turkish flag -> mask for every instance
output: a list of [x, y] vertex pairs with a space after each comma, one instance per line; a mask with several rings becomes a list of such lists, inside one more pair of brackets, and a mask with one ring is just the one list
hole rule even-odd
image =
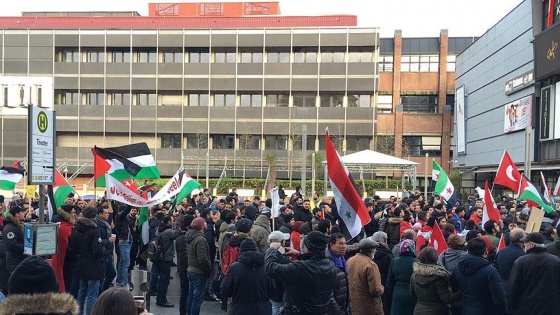
[[496, 207], [495, 203], [490, 193], [490, 191], [488, 185], [488, 180], [486, 180], [485, 183], [484, 199], [483, 216], [483, 224], [484, 226], [485, 222], [491, 219], [497, 222], [499, 221], [501, 216], [499, 211]]
[[122, 180], [122, 184], [132, 191], [137, 192], [135, 193], [139, 194], [138, 189], [136, 182], [132, 179], [130, 178], [129, 178]]
[[506, 247], [505, 243], [504, 234], [502, 233], [496, 252], [498, 252]]
[[500, 162], [496, 176], [494, 182], [496, 184], [507, 187], [517, 193], [520, 186], [521, 175], [507, 151], [508, 150], [504, 150], [504, 153]]
[[439, 256], [444, 251], [448, 249], [448, 247], [445, 239], [437, 223], [434, 223], [434, 225], [430, 238], [428, 245], [428, 247], [431, 247], [437, 250]]

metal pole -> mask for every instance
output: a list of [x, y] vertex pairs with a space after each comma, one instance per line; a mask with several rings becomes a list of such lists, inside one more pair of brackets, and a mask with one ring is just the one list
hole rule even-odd
[[209, 188], [209, 150], [207, 150], [206, 157], [206, 183], [205, 188]]
[[424, 183], [425, 189], [424, 190], [425, 200], [428, 200], [428, 163], [428, 153], [426, 153], [425, 156], [425, 166], [424, 179]]
[[315, 190], [316, 173], [315, 160], [315, 152], [313, 152], [312, 155], [312, 161], [313, 161], [311, 165], [312, 169], [312, 180], [311, 195], [314, 196]]
[[301, 180], [302, 196], [306, 197], [306, 164], [307, 132], [307, 125], [303, 125], [302, 128], [302, 160], [301, 164], [302, 168], [301, 173]]
[[525, 164], [524, 166], [525, 174], [530, 180], [531, 178], [531, 137], [532, 131], [531, 126], [527, 126], [526, 128], [525, 139]]
[[324, 192], [323, 196], [327, 196], [328, 186], [327, 188], [328, 176], [328, 170], [326, 162], [324, 165]]
[[39, 185], [39, 224], [45, 223], [44, 222], [44, 212], [45, 194], [45, 188], [43, 184]]

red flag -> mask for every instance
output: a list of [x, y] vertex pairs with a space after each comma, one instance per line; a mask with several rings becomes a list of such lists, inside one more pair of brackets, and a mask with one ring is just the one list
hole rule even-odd
[[506, 247], [505, 243], [504, 234], [502, 234], [500, 238], [500, 239], [496, 252], [498, 252]]
[[138, 189], [136, 182], [132, 179], [130, 178], [129, 178], [122, 180], [121, 183], [126, 186], [126, 187], [132, 191], [133, 191], [139, 194]]
[[504, 186], [509, 188], [515, 192], [517, 192], [519, 188], [521, 176], [518, 170], [506, 149], [504, 153], [500, 162], [494, 183], [499, 185]]
[[434, 222], [434, 225], [430, 238], [428, 245], [428, 247], [432, 247], [436, 249], [439, 255], [448, 248], [447, 244], [441, 230], [440, 229], [438, 224]]
[[497, 222], [500, 220], [500, 213], [495, 204], [494, 200], [491, 195], [488, 186], [488, 180], [485, 181], [484, 199], [483, 216], [482, 223], [483, 227], [486, 222], [487, 221], [491, 219]]
[[[426, 240], [424, 236], [419, 233], [416, 240], [416, 251], [419, 252], [421, 251], [422, 247], [426, 244]], [[437, 224], [436, 222], [435, 224]]]
[[559, 177], [554, 189], [553, 194], [554, 195], [560, 195], [560, 177]]
[[110, 170], [111, 166], [106, 160], [97, 154], [96, 149], [97, 148], [92, 148], [91, 150], [94, 157], [94, 185], [99, 177], [105, 176], [106, 173]]

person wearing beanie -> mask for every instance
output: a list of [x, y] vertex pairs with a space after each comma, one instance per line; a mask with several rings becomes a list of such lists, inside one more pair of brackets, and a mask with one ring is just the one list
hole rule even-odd
[[[279, 262], [282, 255], [279, 250], [281, 247], [281, 243], [272, 243], [270, 248], [265, 252], [265, 266], [267, 275], [274, 280], [286, 282], [285, 301], [285, 311], [289, 314], [299, 312], [307, 314], [326, 314], [335, 302], [333, 296], [336, 283], [337, 270], [333, 261], [325, 256], [328, 240], [323, 234], [317, 231], [313, 231], [308, 234], [303, 243], [303, 254], [299, 255], [299, 259], [295, 262], [288, 264], [283, 264]], [[286, 255], [298, 255], [299, 252], [290, 248], [284, 248]]]
[[176, 238], [177, 256], [177, 272], [179, 273], [180, 285], [179, 315], [187, 315], [187, 302], [189, 289], [188, 272], [188, 259], [187, 250], [186, 233], [190, 228], [191, 223], [194, 219], [193, 215], [188, 214], [184, 215], [182, 223], [179, 227], [181, 234]]
[[29, 256], [15, 269], [9, 280], [8, 285], [9, 296], [0, 304], [0, 315], [23, 314], [75, 315], [79, 314], [79, 306], [73, 296], [67, 293], [59, 293], [59, 285], [53, 268], [46, 261], [39, 257], [35, 256]]
[[103, 256], [104, 252], [101, 237], [95, 220], [98, 210], [96, 207], [89, 206], [83, 209], [81, 218], [77, 219], [75, 231], [71, 236], [70, 247], [76, 250], [78, 257], [78, 268], [79, 290], [77, 299], [80, 306], [80, 313], [86, 315], [90, 315], [93, 305], [97, 298], [101, 281], [105, 275], [105, 267], [103, 264]]
[[224, 297], [232, 297], [232, 306], [231, 315], [244, 314], [269, 315], [272, 311], [271, 303], [269, 300], [269, 295], [273, 288], [272, 282], [266, 275], [264, 265], [264, 255], [258, 251], [256, 243], [250, 238], [242, 241], [239, 247], [239, 257], [237, 261], [231, 265], [221, 285], [221, 292]]
[[[281, 231], [283, 233], [291, 234], [293, 225], [295, 222], [295, 220], [292, 214], [288, 214], [283, 217], [283, 221], [281, 226], [279, 227], [279, 231]], [[286, 246], [290, 246], [290, 240], [288, 240]]]
[[186, 313], [190, 315], [196, 315], [200, 314], [200, 307], [202, 303], [203, 297], [206, 291], [207, 280], [211, 271], [211, 262], [209, 256], [209, 248], [204, 233], [207, 226], [206, 221], [199, 217], [194, 219], [190, 225], [191, 228], [187, 230], [185, 237], [187, 252], [187, 259], [188, 263], [187, 272], [189, 284], [189, 289], [186, 309]]
[[69, 241], [75, 221], [75, 213], [73, 205], [63, 205], [57, 209], [57, 214], [53, 216], [52, 223], [59, 223], [57, 234], [57, 254], [52, 256], [52, 265], [55, 271], [56, 276], [58, 280], [60, 292], [66, 292], [66, 285], [64, 279], [64, 265]]
[[10, 276], [16, 268], [26, 257], [24, 254], [24, 243], [23, 224], [25, 217], [25, 209], [18, 206], [13, 206], [9, 211], [5, 219], [4, 218], [3, 240], [6, 250], [6, 266]]
[[253, 223], [250, 219], [243, 218], [235, 223], [236, 231], [230, 238], [228, 243], [224, 245], [223, 255], [222, 260], [221, 268], [222, 274], [226, 275], [230, 266], [236, 261], [239, 256], [239, 245], [246, 239], [251, 238], [251, 231]]

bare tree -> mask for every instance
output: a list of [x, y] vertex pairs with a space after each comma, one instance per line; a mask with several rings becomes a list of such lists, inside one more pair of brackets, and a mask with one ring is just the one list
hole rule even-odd
[[197, 153], [197, 159], [196, 176], [197, 182], [199, 179], [200, 171], [201, 155], [201, 151], [202, 149], [207, 150], [208, 148], [208, 134], [206, 133], [195, 133], [192, 138], [192, 141], [190, 136], [188, 139], [189, 144], [188, 147], [191, 148], [195, 148]]
[[385, 134], [383, 135], [378, 135], [376, 136], [375, 147], [375, 151], [385, 154], [389, 155], [394, 156], [395, 150], [395, 136], [393, 135]]
[[296, 134], [296, 133], [292, 128], [292, 133], [291, 131], [288, 135], [288, 166], [289, 184], [290, 188], [292, 186], [293, 172], [295, 156], [294, 152], [296, 147], [302, 149], [302, 135], [300, 134]]

